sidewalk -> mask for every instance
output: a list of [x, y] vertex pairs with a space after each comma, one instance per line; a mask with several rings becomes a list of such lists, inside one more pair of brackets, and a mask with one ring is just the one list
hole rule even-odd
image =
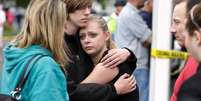
[[[2, 55], [2, 49], [4, 48], [0, 48], [0, 74], [1, 72], [3, 61], [2, 57], [3, 53]], [[5, 43], [6, 45], [8, 41], [4, 41], [3, 47], [5, 47]]]

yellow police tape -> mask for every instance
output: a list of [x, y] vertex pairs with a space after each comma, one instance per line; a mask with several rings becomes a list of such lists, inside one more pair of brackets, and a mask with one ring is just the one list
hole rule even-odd
[[161, 58], [176, 59], [181, 59], [186, 60], [188, 57], [188, 53], [187, 52], [183, 52], [174, 50], [162, 50], [152, 49], [151, 52], [151, 56], [157, 58]]

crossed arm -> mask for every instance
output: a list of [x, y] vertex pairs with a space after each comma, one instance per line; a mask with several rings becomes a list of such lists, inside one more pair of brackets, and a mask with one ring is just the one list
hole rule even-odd
[[[76, 81], [77, 80], [71, 78], [72, 75], [68, 76], [68, 90], [70, 97], [72, 100], [93, 101], [107, 101], [115, 98], [117, 95], [126, 93], [130, 92], [134, 90], [135, 83], [133, 80], [133, 76], [126, 74], [121, 77], [113, 84], [107, 83], [110, 81], [119, 73], [118, 68], [113, 68], [115, 67], [120, 63], [124, 61], [129, 57], [131, 53], [125, 49], [119, 51], [118, 53], [117, 50], [115, 50], [109, 51], [109, 56], [105, 55], [110, 58], [105, 58], [104, 62], [103, 62], [94, 68], [94, 69], [87, 78], [86, 78], [80, 83]], [[116, 58], [117, 57], [121, 59], [114, 59], [112, 58]], [[109, 66], [107, 61], [110, 61], [109, 63], [110, 63]], [[111, 63], [110, 64], [111, 61], [111, 60], [115, 60]], [[105, 61], [106, 64], [104, 65], [103, 65]], [[107, 73], [107, 74], [104, 73], [108, 72]], [[111, 72], [112, 74], [112, 75], [110, 74]], [[113, 54], [116, 53], [118, 54]], [[134, 64], [134, 66], [133, 69], [135, 66]], [[108, 68], [103, 68], [106, 67]], [[106, 75], [109, 74], [111, 75]]]

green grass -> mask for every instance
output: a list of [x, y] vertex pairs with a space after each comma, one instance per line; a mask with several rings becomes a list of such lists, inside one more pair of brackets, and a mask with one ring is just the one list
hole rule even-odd
[[6, 41], [10, 41], [16, 36], [3, 36], [3, 40]]
[[16, 35], [18, 32], [19, 31], [17, 31], [11, 26], [6, 23], [4, 27], [4, 31], [3, 38], [4, 41], [9, 41], [13, 39]]

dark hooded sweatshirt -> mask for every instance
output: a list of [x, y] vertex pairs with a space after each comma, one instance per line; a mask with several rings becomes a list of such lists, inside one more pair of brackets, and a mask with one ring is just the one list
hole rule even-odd
[[[93, 63], [88, 56], [83, 50], [81, 47], [78, 37], [74, 36], [70, 36], [66, 34], [65, 35], [65, 40], [67, 44], [70, 49], [71, 55], [72, 53], [71, 58], [72, 62], [67, 66], [66, 66], [68, 74], [68, 86], [67, 84], [68, 92], [70, 97], [70, 101], [138, 101], [138, 90], [135, 90], [135, 93], [136, 92], [134, 96], [136, 96], [136, 100], [134, 99], [126, 100], [116, 99], [119, 98], [119, 95], [117, 95], [113, 82], [103, 85], [93, 83], [81, 84], [79, 83], [83, 80], [92, 72], [94, 66]], [[131, 67], [130, 70], [132, 71], [128, 74], [131, 74], [134, 69], [135, 69], [137, 60], [134, 54], [133, 53], [131, 59], [127, 60], [125, 63]]]

